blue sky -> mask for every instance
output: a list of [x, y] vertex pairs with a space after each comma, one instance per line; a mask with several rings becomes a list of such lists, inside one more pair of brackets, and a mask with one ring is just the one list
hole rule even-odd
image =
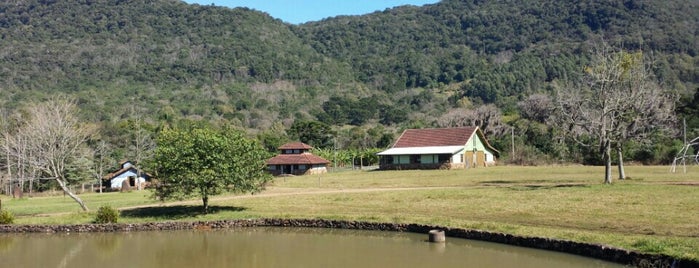
[[360, 15], [380, 11], [397, 6], [406, 5], [414, 5], [419, 6], [440, 2], [437, 0], [183, 0], [187, 3], [193, 4], [208, 5], [213, 4], [217, 6], [236, 7], [247, 7], [256, 10], [265, 12], [272, 16], [288, 23], [297, 24], [312, 21], [317, 21], [328, 17], [332, 17], [340, 15]]

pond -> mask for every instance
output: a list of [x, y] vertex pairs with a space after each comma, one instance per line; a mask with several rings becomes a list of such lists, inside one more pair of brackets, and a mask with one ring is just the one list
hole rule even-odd
[[586, 267], [623, 267], [614, 263], [562, 253], [447, 237], [447, 243], [428, 243], [425, 234], [353, 230], [265, 227], [249, 227], [219, 230], [198, 230], [110, 233], [50, 234], [0, 234], [0, 262], [3, 267], [166, 267], [170, 268], [239, 267], [419, 267]]

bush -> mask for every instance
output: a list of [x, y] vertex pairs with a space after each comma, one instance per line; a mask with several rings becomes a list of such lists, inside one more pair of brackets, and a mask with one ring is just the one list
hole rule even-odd
[[14, 223], [14, 215], [10, 212], [6, 210], [1, 210], [0, 213], [0, 224], [10, 224]]
[[98, 209], [96, 217], [94, 222], [99, 224], [110, 223], [117, 223], [119, 215], [119, 212], [115, 209], [109, 206], [103, 206]]

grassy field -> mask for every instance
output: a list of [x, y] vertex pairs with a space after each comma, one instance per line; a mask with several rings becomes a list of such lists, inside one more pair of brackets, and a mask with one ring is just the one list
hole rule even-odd
[[[315, 176], [277, 178], [264, 192], [254, 195], [230, 196], [218, 196], [211, 201], [213, 213], [205, 215], [199, 212], [200, 200], [194, 200], [164, 204], [151, 200], [149, 191], [136, 191], [128, 193], [86, 194], [80, 195], [95, 212], [99, 206], [108, 205], [122, 209], [121, 222], [141, 222], [171, 220], [209, 220], [265, 217], [298, 218], [315, 218], [429, 224], [503, 232], [518, 235], [546, 237], [604, 244], [651, 253], [662, 253], [678, 257], [699, 260], [699, 167], [690, 167], [687, 173], [669, 173], [669, 167], [630, 166], [626, 169], [630, 179], [607, 185], [602, 184], [603, 167], [568, 166], [524, 167], [500, 166], [467, 170], [398, 171], [345, 171]], [[94, 213], [80, 213], [79, 206], [67, 196], [20, 199], [2, 198], [2, 208], [14, 212], [19, 224], [43, 224], [88, 223], [94, 219]]]

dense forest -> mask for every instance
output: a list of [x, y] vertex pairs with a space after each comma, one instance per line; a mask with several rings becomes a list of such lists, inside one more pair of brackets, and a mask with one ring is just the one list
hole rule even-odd
[[13, 0], [0, 2], [0, 111], [4, 128], [9, 129], [13, 119], [28, 103], [41, 101], [60, 94], [77, 99], [82, 119], [99, 127], [99, 140], [108, 142], [112, 161], [130, 158], [134, 140], [157, 134], [161, 129], [195, 124], [239, 128], [258, 138], [271, 151], [286, 140], [302, 140], [322, 150], [364, 150], [387, 147], [403, 129], [476, 124], [483, 128], [505, 162], [528, 164], [566, 162], [597, 164], [595, 148], [587, 148], [565, 141], [547, 118], [552, 109], [550, 101], [558, 86], [579, 79], [596, 43], [607, 42], [626, 51], [642, 51], [656, 80], [665, 88], [677, 94], [677, 135], [653, 137], [652, 142], [625, 145], [626, 158], [647, 163], [668, 163], [681, 146], [681, 119], [686, 119], [690, 136], [699, 136], [699, 1], [674, 0], [576, 1], [535, 0], [447, 0], [421, 7], [403, 6], [360, 16], [341, 16], [299, 25], [287, 24], [264, 13], [249, 9], [194, 5], [175, 0]]

